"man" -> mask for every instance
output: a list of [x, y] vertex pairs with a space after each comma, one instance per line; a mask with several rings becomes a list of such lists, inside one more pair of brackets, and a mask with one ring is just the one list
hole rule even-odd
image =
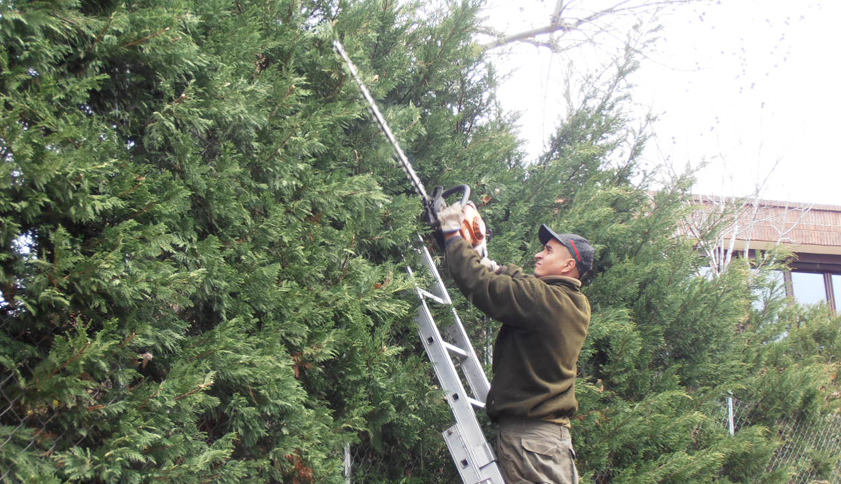
[[499, 424], [497, 456], [505, 483], [578, 483], [569, 429], [570, 419], [577, 409], [574, 384], [577, 371], [577, 360], [586, 336], [590, 318], [590, 303], [581, 292], [581, 278], [593, 267], [594, 249], [585, 238], [572, 234], [557, 234], [543, 224], [538, 235], [544, 249], [536, 255], [534, 275], [528, 275], [515, 265], [500, 266], [487, 258], [482, 259], [459, 234], [463, 219], [461, 204], [454, 204], [437, 214], [446, 243], [446, 257], [449, 269], [457, 286], [474, 305], [490, 317], [502, 323], [494, 346], [492, 383], [486, 402], [486, 410], [491, 420]]

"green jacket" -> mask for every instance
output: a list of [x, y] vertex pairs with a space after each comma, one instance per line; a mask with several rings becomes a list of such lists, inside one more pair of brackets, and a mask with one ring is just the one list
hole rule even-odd
[[446, 249], [447, 262], [455, 283], [472, 304], [490, 317], [502, 323], [494, 346], [493, 363], [493, 377], [486, 403], [486, 411], [493, 422], [502, 417], [512, 417], [536, 419], [569, 425], [569, 418], [576, 412], [578, 405], [575, 395], [575, 379], [577, 371], [577, 361], [588, 331], [591, 309], [587, 297], [580, 292], [581, 283], [577, 279], [560, 276], [536, 277], [525, 273], [515, 265], [503, 266], [498, 275], [480, 264], [480, 257], [463, 238], [450, 241]]

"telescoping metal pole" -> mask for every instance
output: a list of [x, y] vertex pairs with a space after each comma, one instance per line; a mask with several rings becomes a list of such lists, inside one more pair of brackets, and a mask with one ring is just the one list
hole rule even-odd
[[334, 40], [334, 46], [345, 62], [349, 70], [360, 89], [376, 121], [395, 151], [397, 160], [405, 172], [416, 192], [423, 197], [426, 202], [429, 198], [423, 184], [400, 146], [388, 125], [384, 117], [379, 110], [373, 98], [359, 75], [357, 68], [351, 60], [341, 44], [338, 40]]

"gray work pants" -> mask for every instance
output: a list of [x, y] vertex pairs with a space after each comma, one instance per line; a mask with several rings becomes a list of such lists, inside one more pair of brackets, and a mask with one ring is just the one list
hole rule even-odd
[[574, 461], [575, 456], [571, 441], [569, 429], [563, 426], [543, 421], [526, 419], [503, 419], [499, 423], [499, 432], [497, 446], [497, 456], [502, 474], [506, 484], [546, 483], [553, 484], [578, 484], [578, 476]]

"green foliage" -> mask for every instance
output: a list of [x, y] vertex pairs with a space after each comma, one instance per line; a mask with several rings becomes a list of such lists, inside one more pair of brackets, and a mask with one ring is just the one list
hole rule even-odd
[[[422, 18], [421, 5], [380, 2], [296, 2], [282, 0], [267, 2], [35, 2], [1, 5], [0, 148], [2, 155], [0, 318], [3, 413], [0, 467], [11, 480], [133, 482], [152, 480], [242, 482], [340, 482], [345, 444], [353, 444], [358, 476], [370, 482], [422, 477], [449, 483], [455, 475], [439, 433], [451, 416], [439, 396], [411, 323], [413, 303], [403, 253], [416, 230], [419, 206], [331, 46], [333, 32], [343, 38], [364, 72], [380, 76], [372, 85], [398, 135], [427, 171], [459, 150], [458, 164], [515, 147], [508, 125], [493, 124], [489, 96], [492, 75], [479, 65], [480, 51], [468, 48], [479, 3], [467, 2]], [[506, 143], [487, 143], [480, 137], [498, 134]]]
[[[0, 476], [11, 481], [68, 482], [341, 482], [345, 447], [350, 447], [358, 482], [453, 482], [458, 477], [439, 433], [451, 420], [411, 323], [414, 303], [405, 248], [418, 229], [420, 205], [331, 45], [334, 34], [343, 41], [427, 187], [467, 183], [496, 236], [491, 246], [493, 258], [530, 268], [539, 223], [590, 237], [598, 249], [597, 264], [586, 284], [595, 312], [580, 364], [578, 391], [581, 410], [573, 428], [585, 482], [784, 482], [790, 469], [760, 475], [777, 447], [772, 428], [781, 416], [810, 418], [827, 411], [827, 396], [838, 386], [839, 321], [826, 310], [789, 307], [772, 290], [768, 264], [758, 273], [739, 263], [715, 279], [698, 274], [705, 263], [692, 243], [675, 235], [688, 209], [689, 177], [680, 177], [654, 192], [640, 158], [647, 134], [630, 128], [625, 80], [637, 65], [631, 49], [605, 84], [592, 79], [536, 164], [524, 164], [514, 129], [515, 117], [497, 109], [495, 71], [473, 42], [481, 1], [450, 2], [441, 10], [422, 2], [289, 0], [96, 2], [0, 2], [0, 244]], [[730, 437], [721, 419], [725, 392], [757, 403], [741, 431]], [[461, 301], [462, 313], [481, 355], [497, 327]], [[832, 459], [815, 453], [810, 465], [825, 470]]]

